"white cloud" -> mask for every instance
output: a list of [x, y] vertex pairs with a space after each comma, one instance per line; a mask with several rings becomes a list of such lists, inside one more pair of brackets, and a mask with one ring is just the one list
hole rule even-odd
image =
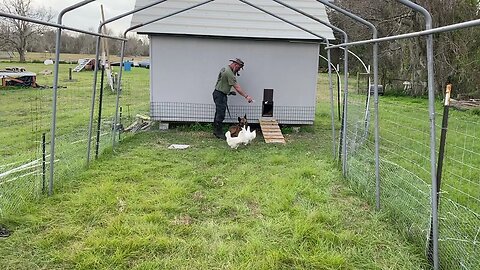
[[[135, 0], [118, 0], [114, 1], [110, 0], [97, 0], [65, 14], [63, 18], [63, 24], [69, 26], [85, 30], [92, 30], [97, 31], [101, 18], [101, 11], [100, 6], [102, 3], [106, 19], [108, 19], [129, 11], [133, 9], [135, 4]], [[47, 9], [51, 9], [55, 14], [54, 22], [56, 22], [58, 13], [63, 9], [82, 1], [78, 0], [32, 0], [32, 4], [36, 7], [43, 7]], [[108, 24], [107, 27], [114, 31], [116, 35], [123, 32], [126, 28], [130, 27], [131, 15]]]

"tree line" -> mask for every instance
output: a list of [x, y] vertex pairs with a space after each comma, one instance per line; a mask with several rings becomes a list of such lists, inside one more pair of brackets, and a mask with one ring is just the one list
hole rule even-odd
[[[25, 62], [25, 56], [26, 52], [54, 52], [56, 44], [56, 30], [49, 27], [24, 21], [7, 18], [0, 19], [0, 50], [4, 51], [15, 52], [19, 55], [20, 62]], [[13, 14], [45, 21], [52, 21], [55, 14], [50, 10], [42, 8], [35, 8], [32, 4], [32, 0], [2, 0], [0, 3], [0, 11], [6, 13]], [[63, 31], [61, 39], [61, 53], [84, 54], [95, 54], [96, 37], [85, 34], [70, 33]], [[148, 40], [143, 40], [134, 34], [127, 37], [128, 39], [125, 49], [125, 55], [136, 56], [149, 56], [149, 45]], [[120, 54], [121, 45], [119, 41], [109, 41], [108, 46], [109, 54], [116, 55]], [[114, 35], [111, 31], [107, 30], [105, 34]], [[95, 32], [94, 28], [88, 31]], [[117, 35], [121, 38], [121, 33]]]
[[[478, 74], [480, 67], [480, 26], [446, 33], [434, 34], [435, 91], [437, 95], [441, 96], [444, 90], [444, 84], [448, 81], [453, 83], [455, 93], [472, 98], [480, 98], [480, 78]], [[427, 92], [427, 76], [426, 43], [425, 37], [417, 37], [408, 39], [379, 43], [379, 71], [381, 83], [385, 85], [395, 85], [406, 94], [416, 96], [424, 96]], [[335, 0], [335, 4], [354, 13], [372, 23], [377, 27], [379, 37], [394, 35], [425, 30], [425, 24], [424, 17], [420, 14], [394, 0], [385, 0], [380, 2], [376, 0]], [[471, 20], [479, 19], [479, 0], [416, 0], [415, 2], [429, 11], [432, 16], [433, 28]], [[372, 39], [372, 33], [370, 29], [333, 10], [328, 9], [329, 17], [333, 24], [346, 31], [352, 41], [359, 40]], [[372, 45], [349, 47], [356, 53], [369, 62], [372, 63]], [[410, 82], [410, 88], [404, 89], [401, 84], [406, 81]], [[341, 35], [336, 35], [339, 39]]]
[[[97, 37], [85, 34], [73, 34], [62, 32], [60, 49], [62, 53], [83, 54], [95, 54], [96, 38]], [[41, 33], [35, 33], [25, 49], [30, 52], [55, 52], [55, 44], [56, 30], [51, 30]], [[142, 39], [137, 35], [132, 35], [127, 37], [128, 40], [125, 46], [125, 55], [134, 56], [149, 56], [149, 42]], [[108, 50], [110, 55], [120, 55], [121, 43], [120, 41], [112, 40], [108, 40]], [[111, 31], [107, 31], [109, 35], [115, 36]], [[89, 31], [95, 32], [93, 29]], [[117, 36], [121, 36], [119, 33]]]

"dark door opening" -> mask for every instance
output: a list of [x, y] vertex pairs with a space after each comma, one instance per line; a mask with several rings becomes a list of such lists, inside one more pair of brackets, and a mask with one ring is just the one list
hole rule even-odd
[[273, 104], [274, 106], [273, 97], [273, 89], [264, 89], [264, 92], [262, 106], [262, 116], [265, 117], [273, 117]]

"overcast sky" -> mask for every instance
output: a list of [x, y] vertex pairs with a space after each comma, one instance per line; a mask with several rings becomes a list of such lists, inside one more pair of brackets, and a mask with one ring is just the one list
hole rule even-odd
[[[133, 9], [135, 4], [135, 0], [96, 0], [84, 6], [69, 12], [64, 15], [63, 20], [64, 25], [82, 29], [85, 30], [92, 29], [97, 30], [101, 19], [101, 12], [100, 5], [103, 5], [106, 20], [115, 16], [129, 11]], [[44, 7], [48, 9], [51, 8], [55, 15], [53, 22], [57, 22], [58, 13], [63, 9], [82, 1], [80, 0], [32, 0], [32, 4], [36, 7]], [[128, 16], [106, 25], [117, 34], [121, 33], [130, 26], [131, 16]]]

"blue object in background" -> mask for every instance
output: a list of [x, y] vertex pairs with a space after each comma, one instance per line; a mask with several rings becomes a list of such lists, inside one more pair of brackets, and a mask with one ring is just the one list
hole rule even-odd
[[124, 67], [124, 71], [131, 71], [132, 66], [132, 62], [128, 61], [127, 61], [123, 63]]

